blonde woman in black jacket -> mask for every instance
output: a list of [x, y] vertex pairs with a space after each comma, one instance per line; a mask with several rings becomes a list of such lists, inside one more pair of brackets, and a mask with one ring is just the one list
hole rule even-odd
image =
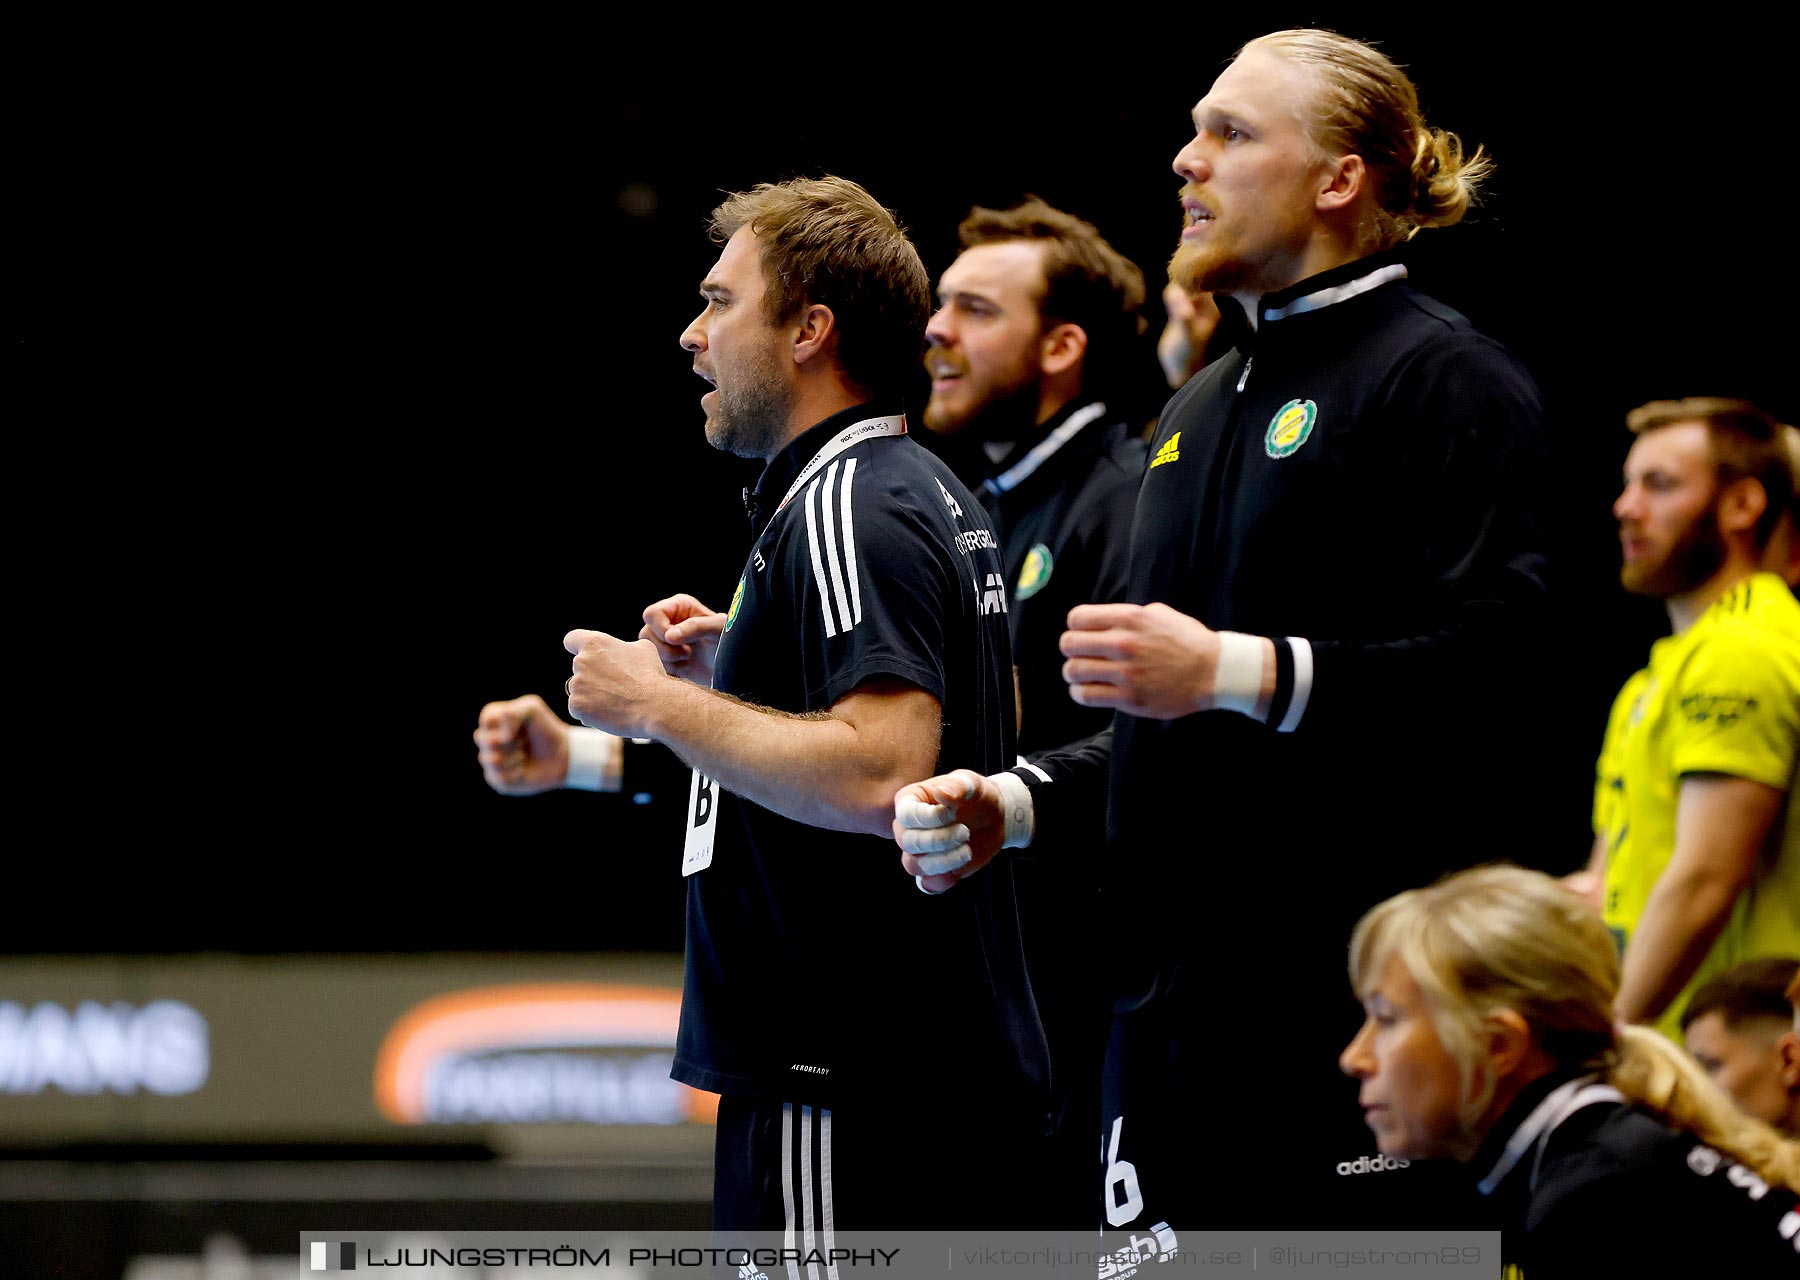
[[1800, 1147], [1739, 1112], [1679, 1048], [1655, 1031], [1613, 1023], [1619, 968], [1615, 944], [1592, 907], [1550, 877], [1520, 867], [1472, 869], [1383, 901], [1358, 922], [1350, 946], [1350, 979], [1365, 1008], [1365, 1023], [1339, 1059], [1343, 1071], [1361, 1081], [1359, 1100], [1381, 1152], [1398, 1160], [1449, 1158], [1466, 1163], [1502, 1212], [1506, 1276], [1528, 1279], [1596, 1275], [1800, 1276]]

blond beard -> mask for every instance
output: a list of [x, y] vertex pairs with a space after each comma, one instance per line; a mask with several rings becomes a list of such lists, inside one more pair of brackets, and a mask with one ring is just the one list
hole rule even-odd
[[1169, 261], [1168, 276], [1171, 281], [1190, 292], [1206, 292], [1216, 294], [1232, 294], [1245, 284], [1249, 274], [1241, 263], [1218, 259], [1207, 245], [1184, 241], [1177, 246]]

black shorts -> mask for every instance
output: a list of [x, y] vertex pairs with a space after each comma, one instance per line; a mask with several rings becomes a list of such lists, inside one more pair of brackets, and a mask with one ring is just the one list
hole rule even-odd
[[779, 1231], [803, 1248], [809, 1241], [823, 1248], [836, 1230], [1022, 1230], [1071, 1225], [1049, 1208], [1056, 1185], [1050, 1173], [1045, 1120], [995, 1119], [995, 1108], [953, 1100], [934, 1102], [898, 1097], [888, 1104], [864, 1101], [832, 1108], [730, 1096], [721, 1098], [717, 1119], [713, 1215], [715, 1231]]
[[1100, 1121], [1102, 1067], [1112, 1008], [1103, 979], [1105, 932], [1094, 927], [1100, 904], [1090, 874], [1077, 872], [1072, 862], [1026, 858], [1018, 861], [1016, 873], [1027, 961], [1033, 993], [1050, 1052], [1053, 1134], [1049, 1156], [1061, 1220], [1087, 1231], [1093, 1226], [1095, 1180], [1099, 1168], [1095, 1137]]

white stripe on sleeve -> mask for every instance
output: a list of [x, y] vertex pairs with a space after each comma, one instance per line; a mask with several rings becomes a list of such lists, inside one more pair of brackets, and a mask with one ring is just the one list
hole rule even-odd
[[820, 500], [824, 527], [825, 555], [834, 588], [833, 597], [837, 605], [840, 629], [847, 632], [854, 626], [848, 603], [848, 595], [839, 558], [840, 547], [836, 525], [836, 515], [831, 498], [836, 480], [839, 463], [835, 461], [828, 467], [824, 480], [825, 487]]
[[833, 622], [831, 597], [821, 558], [816, 526], [815, 505], [815, 495], [820, 483], [816, 479], [807, 489], [803, 499], [809, 547], [816, 585], [820, 599], [827, 637], [835, 636], [837, 632]]
[[849, 581], [852, 616], [851, 627], [861, 621], [860, 586], [857, 565], [852, 506], [852, 482], [857, 459], [851, 457], [845, 460], [841, 502], [842, 516], [842, 540], [845, 563]]

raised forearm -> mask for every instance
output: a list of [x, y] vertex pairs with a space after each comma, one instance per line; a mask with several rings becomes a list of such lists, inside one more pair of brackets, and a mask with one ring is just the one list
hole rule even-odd
[[921, 690], [852, 693], [830, 710], [800, 716], [760, 707], [684, 682], [672, 682], [647, 726], [649, 734], [727, 791], [807, 825], [889, 837], [895, 791], [934, 769], [938, 750], [939, 714], [937, 699]]

